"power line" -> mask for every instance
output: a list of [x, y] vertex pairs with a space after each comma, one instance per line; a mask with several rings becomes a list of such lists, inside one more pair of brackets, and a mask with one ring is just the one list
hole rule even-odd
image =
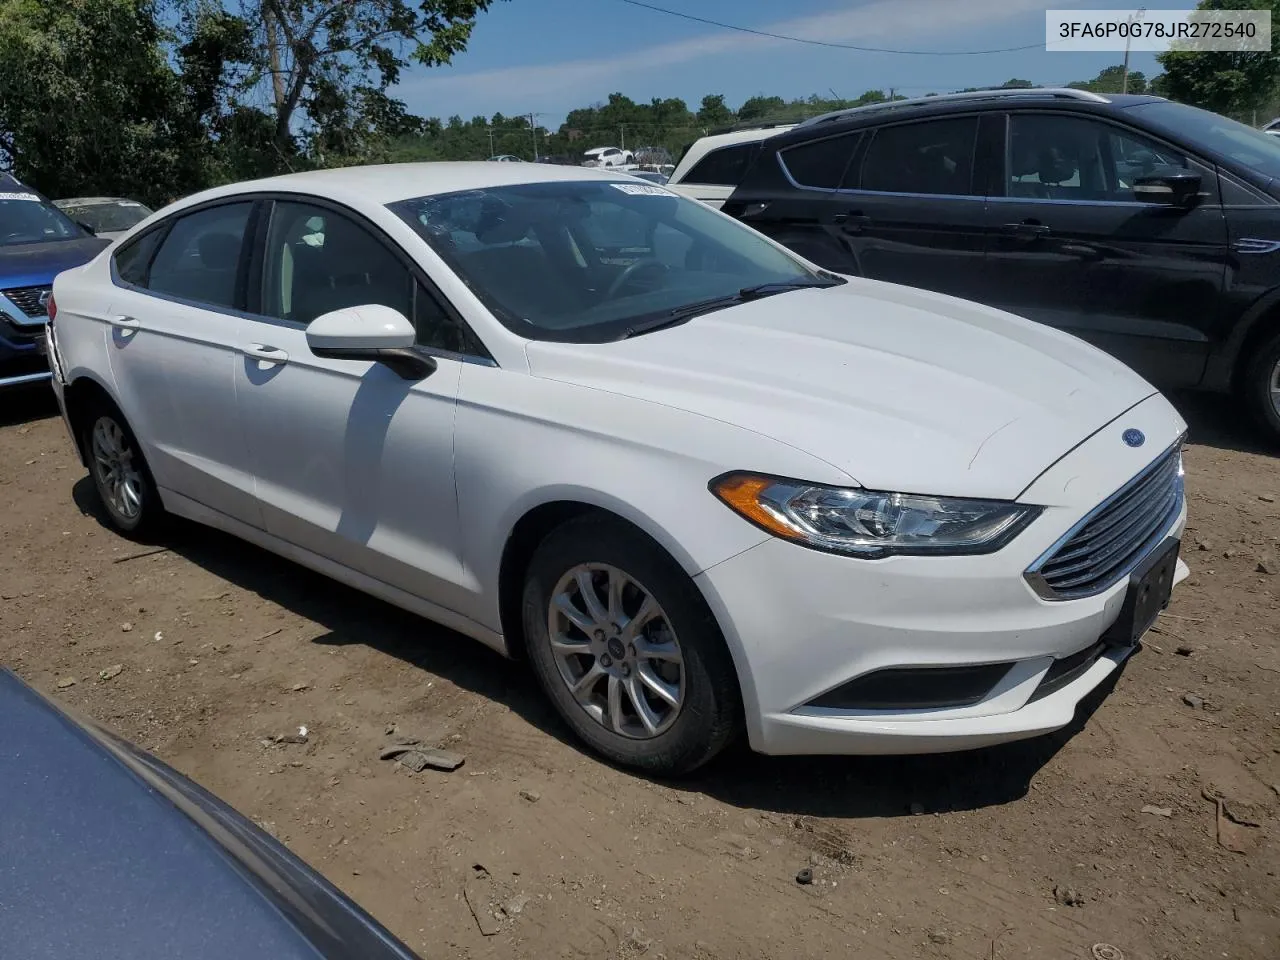
[[618, 0], [623, 3], [691, 21], [758, 36], [817, 46], [866, 52], [906, 55], [939, 56], [972, 56], [1005, 53], [1044, 48], [1044, 43], [1037, 43], [997, 49], [957, 51], [931, 51], [882, 48], [816, 40], [779, 34], [721, 22], [661, 7], [637, 0]]

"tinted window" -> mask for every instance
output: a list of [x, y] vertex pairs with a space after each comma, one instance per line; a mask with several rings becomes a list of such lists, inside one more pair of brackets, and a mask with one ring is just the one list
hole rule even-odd
[[137, 286], [146, 286], [147, 278], [147, 270], [157, 246], [165, 231], [161, 229], [152, 229], [142, 236], [132, 240], [114, 254], [114, 261], [117, 273], [124, 282]]
[[244, 235], [252, 206], [248, 201], [217, 206], [179, 217], [174, 223], [161, 243], [150, 269], [147, 286], [151, 291], [214, 306], [236, 307], [236, 282]]
[[781, 159], [786, 169], [797, 184], [808, 187], [834, 189], [840, 186], [847, 166], [862, 134], [856, 133], [802, 144], [781, 151]]
[[425, 288], [418, 284], [406, 264], [386, 244], [350, 218], [324, 207], [293, 201], [275, 203], [268, 234], [263, 275], [263, 314], [306, 324], [325, 313], [342, 308], [376, 304], [392, 307], [414, 323], [420, 344], [458, 352], [469, 352], [470, 340]]
[[1191, 169], [1185, 156], [1138, 135], [1106, 123], [1070, 115], [1016, 114], [1011, 117], [1008, 170], [1008, 192], [1011, 197], [1135, 202], [1139, 199], [1132, 191], [1133, 181], [1140, 177], [1185, 172]]
[[696, 202], [651, 184], [571, 180], [506, 186], [406, 200], [391, 205], [506, 326], [527, 338], [594, 342], [618, 338], [639, 321], [665, 319], [686, 306], [724, 299], [727, 307], [740, 298], [740, 290], [759, 285], [829, 283], [752, 230]]
[[1172, 102], [1154, 101], [1129, 107], [1127, 113], [1137, 121], [1147, 123], [1174, 139], [1220, 153], [1267, 177], [1280, 177], [1280, 139], [1206, 110]]
[[762, 145], [758, 142], [721, 147], [705, 155], [683, 179], [683, 183], [714, 185], [737, 186], [742, 180], [747, 170], [759, 152]]
[[970, 117], [945, 119], [881, 128], [875, 132], [862, 165], [861, 189], [874, 191], [945, 195], [971, 195], [974, 147], [976, 139], [977, 119]]

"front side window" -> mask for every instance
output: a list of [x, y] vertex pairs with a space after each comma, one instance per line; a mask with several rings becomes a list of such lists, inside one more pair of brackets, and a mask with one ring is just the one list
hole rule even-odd
[[761, 149], [760, 141], [724, 147], [711, 151], [698, 162], [682, 180], [683, 183], [728, 186], [734, 187], [739, 185]]
[[1010, 118], [1007, 175], [1009, 197], [1124, 202], [1140, 202], [1132, 187], [1137, 178], [1191, 172], [1187, 157], [1127, 130], [1092, 119], [1067, 115], [1037, 114], [1014, 115]]
[[1207, 110], [1167, 101], [1153, 101], [1130, 106], [1126, 111], [1135, 121], [1144, 123], [1175, 140], [1224, 155], [1265, 177], [1280, 178], [1280, 138], [1254, 129], [1246, 125]]
[[209, 207], [177, 218], [162, 241], [151, 264], [146, 286], [152, 292], [208, 305], [227, 308], [238, 308], [236, 284], [245, 232], [252, 207], [252, 202], [238, 202]]
[[392, 252], [387, 245], [349, 217], [327, 208], [303, 202], [283, 201], [275, 203], [267, 236], [263, 278], [262, 312], [265, 316], [306, 324], [325, 313], [344, 308], [376, 304], [393, 308], [414, 323], [419, 344], [460, 353], [475, 352], [472, 341], [413, 276], [403, 260]]
[[671, 315], [705, 302], [735, 297], [746, 288], [828, 284], [834, 281], [819, 275], [750, 229], [696, 202], [656, 186], [637, 182], [561, 181], [497, 187], [414, 199], [391, 204], [390, 208], [413, 227], [505, 326], [530, 339], [600, 342], [620, 337], [640, 323]]
[[38, 195], [19, 187], [10, 187], [0, 183], [0, 247], [82, 238], [86, 233], [61, 211], [51, 204], [47, 203]]
[[860, 188], [867, 191], [958, 196], [973, 196], [973, 159], [978, 123], [977, 117], [957, 117], [884, 127], [876, 131], [863, 160]]

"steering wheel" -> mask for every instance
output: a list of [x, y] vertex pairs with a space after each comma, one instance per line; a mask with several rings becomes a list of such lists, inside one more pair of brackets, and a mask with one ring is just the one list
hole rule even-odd
[[654, 281], [658, 280], [668, 272], [668, 266], [657, 259], [651, 258], [642, 258], [627, 266], [613, 281], [608, 288], [606, 296], [611, 298], [633, 281], [645, 270], [654, 271]]

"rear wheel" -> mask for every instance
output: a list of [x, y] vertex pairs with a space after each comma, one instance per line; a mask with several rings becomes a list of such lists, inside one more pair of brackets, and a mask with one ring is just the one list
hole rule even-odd
[[1267, 432], [1269, 440], [1280, 444], [1280, 332], [1269, 340], [1265, 342], [1248, 367], [1243, 385], [1245, 397], [1256, 417]]
[[83, 421], [82, 444], [97, 493], [112, 526], [127, 536], [139, 536], [152, 532], [158, 527], [163, 511], [153, 479], [137, 441], [124, 418], [113, 404], [100, 400], [91, 407]]
[[690, 578], [649, 539], [621, 522], [585, 517], [552, 532], [534, 553], [527, 574], [523, 598], [523, 624], [531, 662], [543, 688], [567, 723], [597, 752], [617, 763], [661, 775], [685, 774], [707, 762], [729, 744], [741, 725], [741, 707], [733, 666], [719, 628]]

